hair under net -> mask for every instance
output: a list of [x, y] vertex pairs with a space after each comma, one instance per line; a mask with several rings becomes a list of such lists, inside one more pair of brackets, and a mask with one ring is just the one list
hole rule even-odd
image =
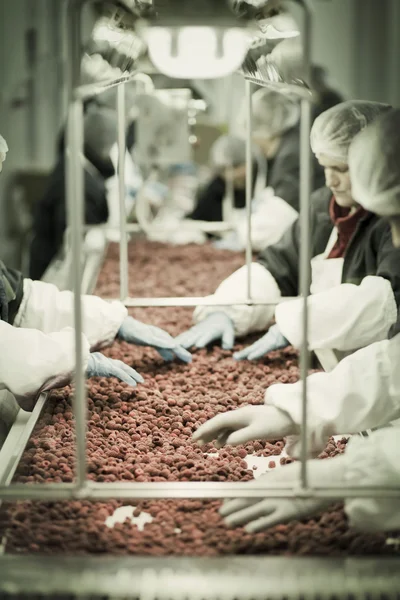
[[353, 196], [365, 208], [382, 216], [400, 215], [400, 110], [396, 109], [388, 112], [357, 136], [351, 146], [349, 153], [349, 164], [351, 176]]
[[375, 102], [356, 100], [350, 100], [339, 104], [327, 110], [317, 117], [313, 125], [310, 138], [312, 150], [316, 155], [320, 154], [347, 165], [348, 161], [348, 154], [350, 145], [355, 136], [382, 114], [386, 111], [390, 109], [390, 105]]
[[4, 154], [4, 155], [9, 151], [7, 143], [3, 136], [0, 135], [0, 154]]
[[96, 156], [104, 160], [108, 159], [112, 146], [117, 142], [117, 116], [116, 111], [106, 107], [99, 107], [95, 105], [90, 107], [84, 118], [84, 134], [85, 146]]
[[298, 102], [283, 94], [274, 90], [264, 88], [256, 91], [252, 97], [252, 110], [253, 114], [252, 125], [253, 134], [262, 137], [270, 139], [281, 134], [294, 126], [298, 123], [300, 116], [300, 108]]
[[[226, 168], [231, 166], [235, 167], [244, 164], [246, 161], [246, 144], [245, 140], [239, 137], [231, 135], [223, 135], [216, 140], [212, 146], [210, 152], [210, 156], [212, 165], [217, 168]], [[254, 157], [254, 150], [253, 152], [253, 159]]]

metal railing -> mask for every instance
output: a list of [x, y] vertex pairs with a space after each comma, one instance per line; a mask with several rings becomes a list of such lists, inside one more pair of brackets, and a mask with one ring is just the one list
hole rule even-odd
[[[76, 439], [76, 475], [74, 483], [22, 484], [10, 484], [9, 477], [0, 481], [0, 500], [57, 500], [77, 498], [101, 500], [115, 498], [204, 498], [265, 497], [266, 492], [262, 485], [249, 486], [245, 483], [184, 482], [174, 483], [95, 483], [87, 479], [86, 450], [87, 405], [83, 367], [82, 330], [83, 321], [81, 296], [82, 286], [82, 241], [84, 205], [83, 172], [81, 157], [83, 150], [83, 100], [79, 85], [81, 54], [81, 10], [84, 0], [69, 0], [67, 13], [68, 61], [68, 89], [69, 93], [67, 139], [67, 205], [72, 237], [72, 277], [74, 290], [75, 335], [76, 355], [75, 390], [73, 405]], [[399, 489], [391, 487], [377, 489], [369, 486], [333, 487], [309, 487], [307, 473], [307, 379], [309, 364], [308, 331], [308, 308], [307, 299], [310, 287], [310, 236], [309, 217], [311, 182], [311, 151], [309, 141], [311, 118], [310, 100], [302, 98], [301, 137], [301, 166], [300, 209], [301, 231], [300, 277], [301, 294], [304, 300], [303, 321], [303, 342], [300, 355], [300, 369], [303, 388], [301, 472], [300, 478], [295, 486], [270, 486], [267, 493], [271, 497], [331, 498], [356, 497], [399, 497]], [[186, 306], [211, 303], [207, 298], [150, 298], [134, 299], [128, 297], [128, 227], [126, 223], [125, 204], [124, 161], [126, 148], [125, 135], [125, 103], [123, 82], [118, 90], [119, 197], [121, 224], [120, 260], [121, 298], [127, 306]], [[251, 164], [251, 82], [246, 82], [246, 91], [248, 124], [246, 149], [247, 161], [246, 203], [247, 229], [246, 263], [248, 270], [246, 304], [264, 304], [253, 302], [251, 295], [251, 263], [252, 259], [251, 228], [252, 171]], [[311, 28], [311, 17], [305, 5], [305, 59], [309, 67]], [[228, 304], [213, 302], [215, 306]]]

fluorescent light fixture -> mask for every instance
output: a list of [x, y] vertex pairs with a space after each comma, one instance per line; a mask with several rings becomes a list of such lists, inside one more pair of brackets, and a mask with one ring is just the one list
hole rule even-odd
[[249, 39], [248, 32], [240, 28], [218, 29], [202, 26], [191, 26], [179, 28], [167, 28], [154, 26], [147, 29], [146, 36], [148, 45], [149, 55], [155, 67], [161, 72], [173, 78], [208, 79], [226, 76], [239, 68], [243, 61], [249, 46]]

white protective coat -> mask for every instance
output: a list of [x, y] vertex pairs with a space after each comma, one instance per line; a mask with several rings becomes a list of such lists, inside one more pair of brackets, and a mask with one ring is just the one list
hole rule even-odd
[[[398, 441], [400, 432], [398, 426], [375, 432], [367, 438], [351, 438], [346, 451], [345, 483], [350, 486], [355, 484], [374, 486], [380, 489], [387, 486], [392, 487], [400, 487], [400, 445]], [[364, 531], [397, 531], [400, 527], [400, 499], [368, 498], [346, 499], [345, 508], [351, 526]]]
[[[115, 143], [111, 150], [110, 155], [116, 174], [105, 181], [106, 188], [108, 211], [109, 212], [108, 225], [112, 231], [108, 231], [107, 236], [112, 241], [118, 242], [120, 239], [120, 216], [119, 193], [118, 164], [118, 145]], [[125, 202], [125, 211], [128, 217], [134, 206], [137, 193], [143, 183], [143, 179], [139, 169], [135, 164], [128, 150], [125, 156], [125, 185], [126, 189]]]
[[[333, 233], [324, 253], [312, 260], [312, 295], [308, 298], [309, 314], [309, 346], [311, 350], [326, 349], [345, 351], [355, 350], [377, 341], [383, 340], [387, 337], [388, 331], [397, 318], [397, 308], [390, 282], [382, 277], [374, 276], [365, 277], [360, 285], [341, 283], [343, 259], [327, 259], [328, 254], [336, 239]], [[207, 315], [221, 309], [232, 318], [236, 335], [241, 336], [267, 329], [274, 315], [279, 328], [282, 333], [294, 347], [300, 347], [302, 343], [302, 332], [303, 298], [278, 303], [276, 308], [263, 306], [197, 307], [194, 313], [195, 324], [202, 321]], [[278, 286], [271, 273], [260, 264], [252, 262], [252, 293], [254, 301], [278, 301], [281, 296]], [[231, 303], [244, 300], [247, 296], [247, 268], [245, 265], [221, 283], [212, 298]]]
[[[375, 427], [383, 426], [400, 417], [400, 334], [392, 339], [374, 343], [356, 352], [342, 360], [334, 370], [329, 373], [318, 373], [310, 375], [307, 380], [309, 449], [311, 454], [317, 454], [323, 450], [329, 436], [339, 434], [351, 434]], [[275, 406], [288, 414], [296, 425], [300, 426], [302, 419], [302, 382], [291, 384], [277, 384], [269, 387], [265, 394], [265, 403]], [[297, 437], [293, 436], [288, 441], [288, 450], [294, 457], [299, 455], [300, 446]]]
[[[69, 379], [75, 367], [73, 293], [68, 291], [60, 291], [52, 284], [25, 279], [23, 299], [13, 325], [0, 321], [1, 337], [5, 351], [0, 362], [0, 390], [10, 390], [18, 399], [36, 396], [40, 391], [54, 387], [61, 382], [65, 383]], [[96, 296], [83, 296], [83, 349], [85, 370], [90, 350], [112, 343], [127, 313], [126, 308], [119, 302], [107, 302]]]
[[[256, 251], [261, 251], [269, 245], [272, 245], [278, 242], [286, 231], [298, 218], [298, 212], [293, 208], [283, 199], [275, 195], [272, 188], [266, 187], [258, 196], [253, 205], [251, 220], [251, 230], [252, 248]], [[241, 210], [239, 215], [236, 217], [237, 221], [235, 227], [240, 242], [243, 248], [246, 248], [247, 232], [247, 221], [245, 217], [245, 210]]]

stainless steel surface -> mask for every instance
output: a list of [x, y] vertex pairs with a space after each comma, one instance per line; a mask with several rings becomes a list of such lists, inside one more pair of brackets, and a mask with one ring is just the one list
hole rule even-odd
[[75, 360], [75, 391], [73, 399], [73, 407], [75, 419], [76, 443], [76, 478], [79, 487], [84, 488], [86, 481], [86, 414], [87, 410], [82, 340], [83, 322], [81, 293], [83, 244], [84, 202], [84, 188], [83, 167], [81, 159], [83, 155], [83, 104], [81, 100], [73, 97], [73, 91], [79, 79], [81, 42], [81, 11], [76, 2], [69, 2], [67, 29], [68, 72], [67, 85], [69, 102], [67, 112], [66, 190], [68, 225], [70, 229], [72, 248], [71, 279], [74, 295]]
[[42, 410], [47, 398], [47, 393], [41, 393], [31, 414], [20, 409], [13, 426], [0, 452], [0, 486], [8, 486], [11, 482], [25, 448]]
[[27, 557], [29, 556], [0, 556], [0, 591], [11, 593], [45, 594], [50, 598], [61, 592], [85, 597], [90, 594], [97, 594], [101, 597], [126, 598], [140, 600], [250, 600], [331, 600], [341, 598], [377, 600], [397, 600], [400, 587], [400, 559], [378, 557], [341, 559], [308, 557], [232, 557], [190, 558], [168, 557], [158, 558], [137, 556], [131, 557], [91, 556], [73, 557]]
[[[311, 240], [310, 217], [310, 201], [312, 186], [312, 171], [310, 137], [311, 125], [311, 101], [302, 98], [301, 105], [300, 151], [300, 267], [299, 271], [300, 283], [300, 292], [303, 298], [303, 321], [302, 325], [303, 341], [300, 353], [300, 375], [302, 382], [302, 423], [300, 436], [301, 440], [301, 483], [303, 490], [307, 489], [308, 480], [307, 475], [308, 442], [307, 399], [307, 380], [310, 363], [310, 355], [308, 343], [308, 297], [310, 292], [311, 274]], [[303, 42], [304, 48], [304, 72], [309, 76], [311, 55], [311, 15], [308, 9], [304, 5], [305, 21], [305, 33]]]
[[[278, 302], [254, 302], [251, 300], [232, 303], [216, 299], [212, 297], [179, 297], [141, 298], [133, 298], [129, 297], [124, 301], [125, 307], [152, 307], [185, 306], [191, 307], [198, 306], [227, 306], [250, 305], [275, 306]], [[279, 303], [296, 299], [291, 297], [279, 298]]]
[[[77, 485], [65, 483], [31, 484], [15, 484], [8, 486], [0, 486], [0, 498], [9, 500], [21, 500], [52, 501], [74, 499], [91, 500], [124, 499], [197, 499], [250, 498], [265, 498], [266, 492], [261, 483], [255, 482], [252, 487], [240, 482], [183, 482], [153, 483], [94, 483], [89, 480], [83, 489]], [[342, 499], [344, 496], [348, 498], [394, 498], [398, 500], [400, 493], [400, 488], [396, 487], [344, 486], [336, 487], [332, 486], [307, 488], [307, 491], [300, 487], [274, 485], [270, 484], [268, 488], [268, 498], [323, 498]]]
[[125, 205], [126, 190], [125, 179], [126, 132], [125, 119], [125, 85], [120, 85], [117, 89], [117, 104], [118, 126], [118, 172], [119, 194], [120, 226], [121, 237], [119, 246], [120, 270], [120, 297], [121, 301], [128, 297], [128, 247], [127, 220]]
[[251, 274], [252, 252], [252, 229], [251, 225], [252, 193], [253, 166], [252, 145], [252, 85], [249, 81], [245, 81], [246, 113], [246, 121], [247, 125], [246, 136], [246, 220], [247, 228], [246, 251], [247, 283], [247, 298], [250, 303], [251, 301]]

